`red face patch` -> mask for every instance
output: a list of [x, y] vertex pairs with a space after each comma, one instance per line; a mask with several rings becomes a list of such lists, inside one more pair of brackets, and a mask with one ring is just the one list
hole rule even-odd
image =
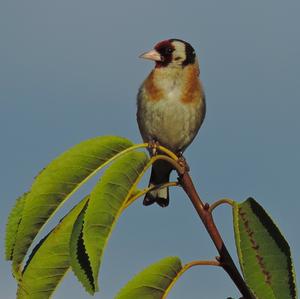
[[162, 41], [157, 44], [156, 43], [155, 49], [161, 56], [162, 61], [160, 61], [156, 62], [156, 67], [165, 67], [170, 63], [172, 62], [173, 56], [172, 54], [174, 50], [174, 46], [172, 44], [170, 40], [165, 40], [163, 41]]

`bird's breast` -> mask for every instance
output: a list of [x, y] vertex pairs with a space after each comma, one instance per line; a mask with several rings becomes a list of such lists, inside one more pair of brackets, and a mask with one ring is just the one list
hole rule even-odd
[[158, 99], [153, 99], [151, 93], [145, 88], [141, 89], [138, 100], [138, 122], [143, 139], [147, 142], [150, 140], [155, 139], [161, 144], [176, 152], [184, 150], [191, 142], [197, 133], [202, 121], [204, 104], [200, 97], [196, 101], [189, 103], [182, 102], [182, 97], [183, 93], [180, 84], [164, 92], [162, 96]]

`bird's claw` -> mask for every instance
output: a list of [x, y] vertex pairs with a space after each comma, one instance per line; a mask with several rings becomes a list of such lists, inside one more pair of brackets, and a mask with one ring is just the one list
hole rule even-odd
[[[178, 151], [180, 152], [177, 152], [177, 156], [180, 158], [181, 157], [183, 157], [183, 152], [182, 151]], [[185, 158], [183, 158], [183, 159], [184, 159]]]
[[159, 145], [159, 142], [153, 139], [149, 141], [148, 144], [148, 148], [152, 156], [158, 155], [157, 154], [158, 150], [157, 149]]
[[177, 161], [179, 165], [183, 168], [185, 172], [189, 172], [190, 170], [190, 168], [187, 162], [185, 161], [187, 160], [183, 157], [182, 152], [179, 152], [178, 155], [178, 161]]

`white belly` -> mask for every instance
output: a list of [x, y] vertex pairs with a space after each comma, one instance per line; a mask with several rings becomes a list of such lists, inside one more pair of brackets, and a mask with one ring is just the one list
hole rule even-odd
[[200, 127], [204, 114], [203, 109], [204, 103], [200, 101], [196, 103], [182, 103], [176, 94], [171, 95], [166, 99], [162, 99], [158, 101], [146, 101], [144, 97], [141, 100], [138, 106], [138, 120], [141, 133], [145, 142], [155, 139], [161, 144], [176, 152], [182, 151], [192, 142]]

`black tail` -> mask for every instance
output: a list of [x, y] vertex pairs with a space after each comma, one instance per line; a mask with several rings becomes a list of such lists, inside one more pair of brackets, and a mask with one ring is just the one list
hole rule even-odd
[[[169, 182], [169, 180], [170, 174], [173, 169], [171, 165], [167, 162], [162, 160], [158, 160], [153, 164], [150, 179], [149, 186], [158, 186], [165, 183]], [[162, 207], [165, 207], [169, 205], [169, 188], [167, 187], [163, 187], [165, 188], [156, 189], [148, 192], [145, 196], [143, 203], [146, 206], [150, 205], [156, 202], [156, 203]]]

